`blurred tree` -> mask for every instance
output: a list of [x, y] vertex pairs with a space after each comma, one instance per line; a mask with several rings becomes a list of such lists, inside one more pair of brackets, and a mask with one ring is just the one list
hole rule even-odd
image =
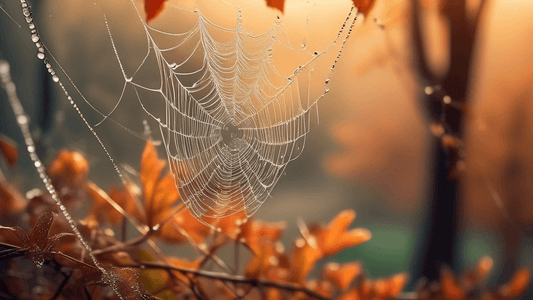
[[457, 242], [458, 218], [458, 184], [464, 164], [463, 134], [465, 116], [471, 79], [475, 44], [479, 29], [480, 18], [487, 1], [481, 0], [473, 18], [468, 17], [466, 0], [440, 0], [439, 12], [448, 21], [449, 39], [449, 68], [444, 76], [438, 76], [431, 69], [425, 47], [422, 29], [421, 5], [420, 0], [411, 0], [413, 50], [415, 57], [415, 65], [420, 81], [426, 88], [420, 97], [423, 110], [432, 124], [432, 130], [435, 135], [433, 146], [433, 169], [430, 181], [433, 185], [430, 192], [431, 199], [429, 204], [424, 236], [421, 240], [425, 245], [420, 245], [414, 263], [418, 265], [413, 269], [418, 270], [421, 274], [413, 274], [415, 278], [423, 276], [431, 280], [438, 279], [440, 267], [444, 264], [451, 265], [456, 264], [455, 255]]

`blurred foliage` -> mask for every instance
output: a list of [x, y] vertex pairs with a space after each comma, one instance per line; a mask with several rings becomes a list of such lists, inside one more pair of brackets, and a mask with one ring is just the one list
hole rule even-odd
[[[81, 153], [62, 150], [48, 166], [47, 172], [59, 194], [68, 208], [80, 214], [87, 213], [75, 223], [100, 263], [107, 271], [107, 278], [92, 261], [80, 243], [74, 236], [66, 219], [55, 216], [61, 211], [47, 193], [35, 190], [24, 196], [3, 178], [0, 183], [0, 222], [11, 226], [0, 226], [0, 258], [5, 267], [0, 274], [5, 288], [2, 297], [15, 299], [118, 299], [108, 284], [114, 281], [115, 289], [126, 299], [420, 299], [514, 299], [524, 293], [529, 283], [531, 273], [526, 269], [519, 269], [508, 283], [494, 289], [485, 287], [483, 283], [493, 264], [489, 257], [482, 258], [475, 268], [456, 277], [447, 267], [442, 269], [440, 282], [421, 282], [414, 293], [401, 293], [409, 275], [402, 273], [379, 279], [369, 279], [361, 262], [333, 263], [324, 260], [347, 249], [368, 241], [371, 237], [370, 231], [362, 228], [348, 229], [355, 218], [355, 212], [349, 210], [341, 212], [327, 224], [299, 224], [301, 236], [286, 250], [280, 239], [286, 226], [284, 222], [267, 223], [238, 214], [221, 220], [204, 220], [212, 226], [206, 226], [195, 219], [181, 203], [171, 173], [164, 172], [165, 161], [159, 159], [154, 144], [147, 142], [141, 160], [138, 185], [131, 183], [123, 188], [112, 188], [108, 193], [88, 180], [89, 164]], [[163, 241], [173, 246], [190, 245], [196, 250], [196, 257], [181, 257], [164, 254], [156, 241]], [[233, 264], [229, 263], [218, 255], [222, 249], [232, 249], [234, 256]], [[131, 223], [141, 235], [126, 240]], [[120, 230], [123, 236], [117, 237], [114, 232]], [[319, 276], [310, 276], [314, 269]]]

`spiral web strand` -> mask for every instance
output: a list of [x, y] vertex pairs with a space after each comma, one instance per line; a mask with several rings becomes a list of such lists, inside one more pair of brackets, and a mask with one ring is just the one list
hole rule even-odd
[[[272, 63], [275, 43], [288, 47], [281, 21], [277, 21], [271, 29], [261, 34], [255, 35], [245, 30], [239, 13], [235, 28], [225, 28], [212, 23], [197, 7], [193, 12], [197, 17], [192, 27], [182, 33], [172, 33], [159, 30], [146, 24], [137, 10], [148, 41], [148, 49], [145, 57], [133, 75], [126, 74], [113, 38], [112, 32], [105, 16], [106, 25], [125, 83], [134, 87], [138, 100], [144, 111], [158, 122], [171, 170], [183, 201], [191, 213], [203, 223], [203, 218], [220, 218], [244, 211], [248, 217], [253, 215], [270, 194], [290, 161], [295, 159], [302, 153], [310, 127], [313, 107], [318, 112], [317, 103], [329, 90], [328, 85], [345, 43], [353, 28], [356, 17], [353, 6], [336, 37], [331, 44], [320, 52], [310, 53], [307, 62], [297, 67], [290, 76], [283, 76]], [[311, 87], [315, 61], [335, 46], [338, 52], [325, 83], [325, 88], [320, 95], [313, 97]], [[152, 88], [136, 82], [135, 77], [152, 58], [156, 61], [160, 79], [160, 88]], [[172, 46], [159, 48], [155, 35], [162, 35], [175, 41]], [[159, 94], [160, 100], [155, 97], [144, 97], [139, 94], [144, 91]], [[112, 114], [113, 109], [100, 123]], [[337, 45], [342, 36], [343, 42]], [[120, 104], [121, 96], [115, 108]]]

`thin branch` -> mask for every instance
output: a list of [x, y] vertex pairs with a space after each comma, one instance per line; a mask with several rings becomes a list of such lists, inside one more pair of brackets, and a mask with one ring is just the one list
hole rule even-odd
[[141, 244], [148, 240], [148, 239], [156, 232], [150, 229], [149, 231], [142, 235], [136, 238], [124, 243], [118, 243], [109, 247], [100, 249], [93, 250], [92, 253], [94, 255], [99, 255], [110, 252], [117, 252], [126, 249], [130, 247], [136, 246]]
[[329, 298], [323, 296], [302, 286], [300, 286], [288, 283], [277, 282], [255, 279], [247, 279], [246, 277], [238, 275], [230, 275], [223, 273], [191, 269], [161, 264], [154, 262], [143, 262], [142, 264], [130, 265], [124, 265], [120, 267], [127, 267], [147, 269], [156, 269], [171, 270], [206, 278], [215, 279], [228, 282], [247, 284], [257, 287], [261, 286], [266, 287], [271, 287], [296, 292], [302, 292], [311, 297], [322, 300], [329, 300]]
[[100, 270], [100, 269], [94, 266], [88, 264], [82, 261], [68, 255], [58, 251], [50, 251], [49, 254], [60, 256], [67, 259], [84, 266], [95, 270]]
[[71, 277], [72, 274], [66, 274], [62, 273], [65, 277], [63, 281], [61, 283], [53, 297], [52, 296], [51, 300], [56, 300], [60, 295], [66, 285]]

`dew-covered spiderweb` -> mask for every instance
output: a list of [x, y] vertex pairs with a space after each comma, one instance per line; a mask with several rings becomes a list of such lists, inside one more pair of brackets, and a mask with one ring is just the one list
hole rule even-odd
[[[125, 88], [133, 87], [138, 101], [144, 110], [158, 125], [171, 170], [183, 201], [191, 213], [200, 220], [204, 217], [221, 218], [242, 211], [251, 217], [270, 195], [289, 162], [297, 158], [303, 151], [307, 135], [310, 130], [312, 116], [318, 113], [317, 102], [329, 92], [328, 85], [345, 43], [352, 30], [356, 14], [351, 9], [338, 33], [324, 49], [307, 53], [307, 58], [287, 75], [283, 75], [274, 64], [275, 46], [291, 48], [280, 19], [276, 20], [270, 30], [256, 35], [248, 31], [243, 23], [240, 9], [234, 27], [230, 28], [220, 26], [214, 23], [197, 7], [187, 13], [193, 21], [187, 30], [180, 32], [165, 31], [146, 24], [137, 10], [137, 14], [145, 32], [148, 45], [146, 55], [134, 72], [128, 73], [121, 67]], [[147, 86], [137, 82], [137, 77], [148, 64], [156, 65], [159, 82], [157, 86]], [[328, 65], [329, 70], [325, 78], [313, 79], [315, 64], [328, 51], [337, 54]], [[121, 53], [114, 48], [117, 60], [121, 65]], [[312, 92], [311, 85], [321, 86], [320, 92]], [[113, 43], [113, 28], [108, 26], [110, 37]], [[158, 43], [158, 37], [165, 39], [165, 45]], [[104, 116], [101, 123], [111, 114], [113, 110]]]
[[[76, 81], [48, 49], [37, 32], [32, 19], [29, 23], [32, 41], [37, 45], [39, 59], [43, 60], [51, 75], [106, 154], [124, 184], [128, 181], [97, 132], [102, 124], [109, 123], [117, 124], [129, 133], [135, 132], [116, 120], [117, 111], [124, 107], [140, 106], [145, 116], [144, 123], [153, 122], [159, 130], [158, 136], [167, 154], [169, 166], [182, 200], [191, 213], [203, 223], [205, 218], [220, 218], [244, 211], [247, 217], [253, 215], [270, 196], [288, 164], [303, 152], [313, 118], [318, 119], [318, 103], [329, 91], [329, 83], [346, 42], [353, 29], [357, 14], [357, 8], [347, 9], [327, 42], [312, 49], [307, 46], [309, 18], [305, 20], [304, 36], [295, 47], [287, 35], [281, 17], [274, 18], [270, 29], [255, 33], [250, 32], [244, 23], [241, 8], [232, 6], [234, 17], [230, 23], [218, 25], [195, 4], [190, 8], [179, 7], [171, 3], [166, 8], [177, 27], [147, 24], [135, 1], [123, 1], [141, 31], [145, 41], [141, 49], [118, 46], [117, 25], [103, 8], [105, 4], [97, 3], [109, 47], [122, 76], [122, 92], [117, 98], [105, 100], [114, 104], [111, 109], [104, 110], [94, 105], [94, 101], [79, 89]], [[144, 54], [136, 64], [125, 62], [129, 50]], [[94, 122], [85, 118], [87, 112], [97, 113], [99, 119]], [[69, 84], [63, 86], [62, 75]], [[79, 108], [83, 104], [89, 111]]]
[[[168, 5], [172, 18], [180, 24], [179, 28], [162, 28], [147, 24], [134, 1], [125, 2], [133, 12], [132, 16], [141, 27], [145, 41], [143, 50], [133, 49], [136, 53], [143, 53], [142, 58], [136, 65], [125, 63], [126, 51], [117, 44], [116, 25], [104, 10], [99, 6], [109, 48], [122, 75], [122, 91], [117, 99], [110, 99], [113, 108], [104, 112], [79, 88], [78, 84], [45, 44], [26, 0], [21, 0], [22, 12], [31, 33], [31, 39], [37, 48], [37, 57], [44, 63], [52, 79], [65, 95], [69, 103], [103, 150], [124, 184], [129, 180], [106, 146], [99, 131], [100, 126], [107, 123], [117, 124], [129, 134], [146, 138], [146, 131], [141, 135], [117, 121], [116, 114], [121, 107], [129, 107], [134, 104], [142, 108], [145, 118], [138, 121], [146, 127], [150, 121], [159, 129], [158, 137], [167, 154], [169, 166], [182, 200], [191, 213], [200, 221], [209, 225], [203, 218], [220, 218], [244, 211], [249, 218], [267, 200], [288, 164], [302, 153], [314, 117], [318, 118], [318, 103], [329, 91], [329, 82], [356, 20], [356, 9], [352, 7], [338, 24], [338, 29], [321, 48], [309, 49], [307, 43], [308, 18], [305, 22], [305, 35], [296, 48], [287, 36], [281, 18], [274, 19], [272, 27], [257, 34], [247, 30], [240, 8], [233, 7], [236, 17], [229, 26], [217, 24], [196, 5], [192, 9]], [[9, 76], [9, 65], [2, 62], [0, 69], [3, 83], [23, 134], [28, 151], [42, 180], [94, 264], [102, 272], [105, 283], [109, 283], [119, 298], [124, 299], [115, 285], [117, 279], [114, 273], [102, 268], [53, 187], [36, 152], [28, 125], [29, 120], [17, 97], [14, 85]], [[97, 113], [98, 121], [85, 117], [87, 113]], [[138, 230], [144, 234], [146, 229], [136, 224]], [[282, 55], [291, 51], [299, 55]], [[124, 211], [114, 203], [114, 207], [123, 213]]]

